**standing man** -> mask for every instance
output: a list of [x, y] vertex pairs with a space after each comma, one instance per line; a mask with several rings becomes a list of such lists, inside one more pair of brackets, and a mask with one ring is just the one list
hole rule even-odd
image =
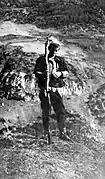
[[[60, 134], [60, 138], [63, 139], [69, 140], [70, 139], [68, 135], [66, 133], [65, 126], [64, 126], [66, 110], [65, 109], [61, 95], [59, 93], [57, 88], [61, 88], [64, 87], [65, 84], [63, 80], [64, 78], [68, 77], [68, 69], [65, 61], [64, 58], [56, 55], [57, 52], [60, 48], [60, 44], [58, 40], [53, 37], [50, 37], [48, 40], [49, 43], [47, 44], [48, 46], [45, 55], [41, 56], [37, 59], [34, 72], [38, 83], [39, 91], [39, 96], [41, 103], [42, 114], [43, 124], [45, 133], [46, 135], [47, 133], [49, 139], [50, 137], [49, 132], [49, 116], [51, 108], [50, 103], [53, 107], [54, 111], [55, 111], [58, 125], [58, 127]], [[46, 59], [48, 63], [46, 65]], [[50, 90], [45, 90], [48, 88]], [[50, 143], [50, 139], [49, 140], [49, 144]], [[48, 55], [46, 55], [47, 52]]]

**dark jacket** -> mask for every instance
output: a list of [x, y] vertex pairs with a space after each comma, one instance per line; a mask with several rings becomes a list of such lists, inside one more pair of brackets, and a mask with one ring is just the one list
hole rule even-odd
[[[45, 55], [41, 56], [37, 59], [34, 71], [35, 75], [37, 79], [38, 85], [41, 88], [46, 88], [47, 76], [46, 69], [47, 69], [45, 56], [43, 56]], [[68, 71], [68, 68], [66, 63], [63, 57], [55, 56], [54, 59], [56, 63], [56, 71], [61, 71], [59, 72]], [[63, 76], [62, 75], [58, 78], [55, 78], [52, 73], [50, 76], [49, 86], [52, 87], [63, 87], [65, 84], [63, 80]], [[37, 73], [40, 72], [40, 74]]]

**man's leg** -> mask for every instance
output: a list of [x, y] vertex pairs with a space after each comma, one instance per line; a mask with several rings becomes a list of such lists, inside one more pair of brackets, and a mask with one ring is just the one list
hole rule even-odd
[[47, 96], [45, 96], [45, 91], [44, 90], [40, 90], [39, 95], [40, 100], [41, 102], [42, 116], [44, 131], [45, 136], [47, 133], [48, 137], [48, 141], [50, 144], [51, 140], [50, 142], [51, 139], [50, 139], [49, 124], [49, 117], [50, 109], [49, 100]]
[[66, 119], [66, 110], [64, 106], [62, 98], [58, 92], [58, 91], [55, 92], [51, 91], [50, 95], [51, 103], [53, 107], [56, 114], [58, 126], [60, 134], [60, 138], [68, 140], [70, 140], [69, 136], [66, 134], [66, 129], [64, 124]]
[[50, 94], [51, 103], [53, 107], [56, 114], [58, 125], [58, 126], [60, 133], [62, 133], [64, 129], [64, 124], [66, 111], [64, 106], [62, 98], [58, 92], [58, 91], [53, 92], [52, 90]]

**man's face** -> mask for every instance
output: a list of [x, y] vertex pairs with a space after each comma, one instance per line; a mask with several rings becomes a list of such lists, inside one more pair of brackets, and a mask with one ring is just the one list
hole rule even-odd
[[55, 45], [50, 45], [49, 52], [49, 56], [50, 58], [54, 56], [55, 56], [59, 49], [59, 47]]

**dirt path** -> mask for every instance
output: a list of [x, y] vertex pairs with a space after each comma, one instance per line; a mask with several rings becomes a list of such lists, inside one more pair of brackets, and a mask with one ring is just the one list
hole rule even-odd
[[[19, 39], [15, 38], [11, 40], [6, 39], [6, 41], [4, 40], [1, 41], [4, 43], [9, 43], [14, 46], [22, 46], [24, 51], [27, 52], [35, 52], [39, 54], [44, 53], [44, 44], [47, 36], [49, 36], [54, 35], [55, 37], [62, 38], [61, 41], [61, 48], [59, 52], [57, 53], [60, 54], [62, 56], [69, 56], [67, 55], [71, 54], [75, 56], [78, 54], [79, 55], [81, 54], [85, 56], [85, 53], [83, 53], [82, 49], [74, 45], [65, 46], [63, 43], [63, 38], [58, 36], [62, 36], [61, 32], [54, 29], [43, 29], [37, 28], [37, 27], [33, 25], [27, 24], [22, 25], [13, 23], [14, 22], [6, 21], [8, 22], [1, 23], [0, 26], [0, 37], [2, 37], [10, 34], [13, 35], [20, 36], [20, 38]], [[23, 36], [26, 39], [22, 39]]]

